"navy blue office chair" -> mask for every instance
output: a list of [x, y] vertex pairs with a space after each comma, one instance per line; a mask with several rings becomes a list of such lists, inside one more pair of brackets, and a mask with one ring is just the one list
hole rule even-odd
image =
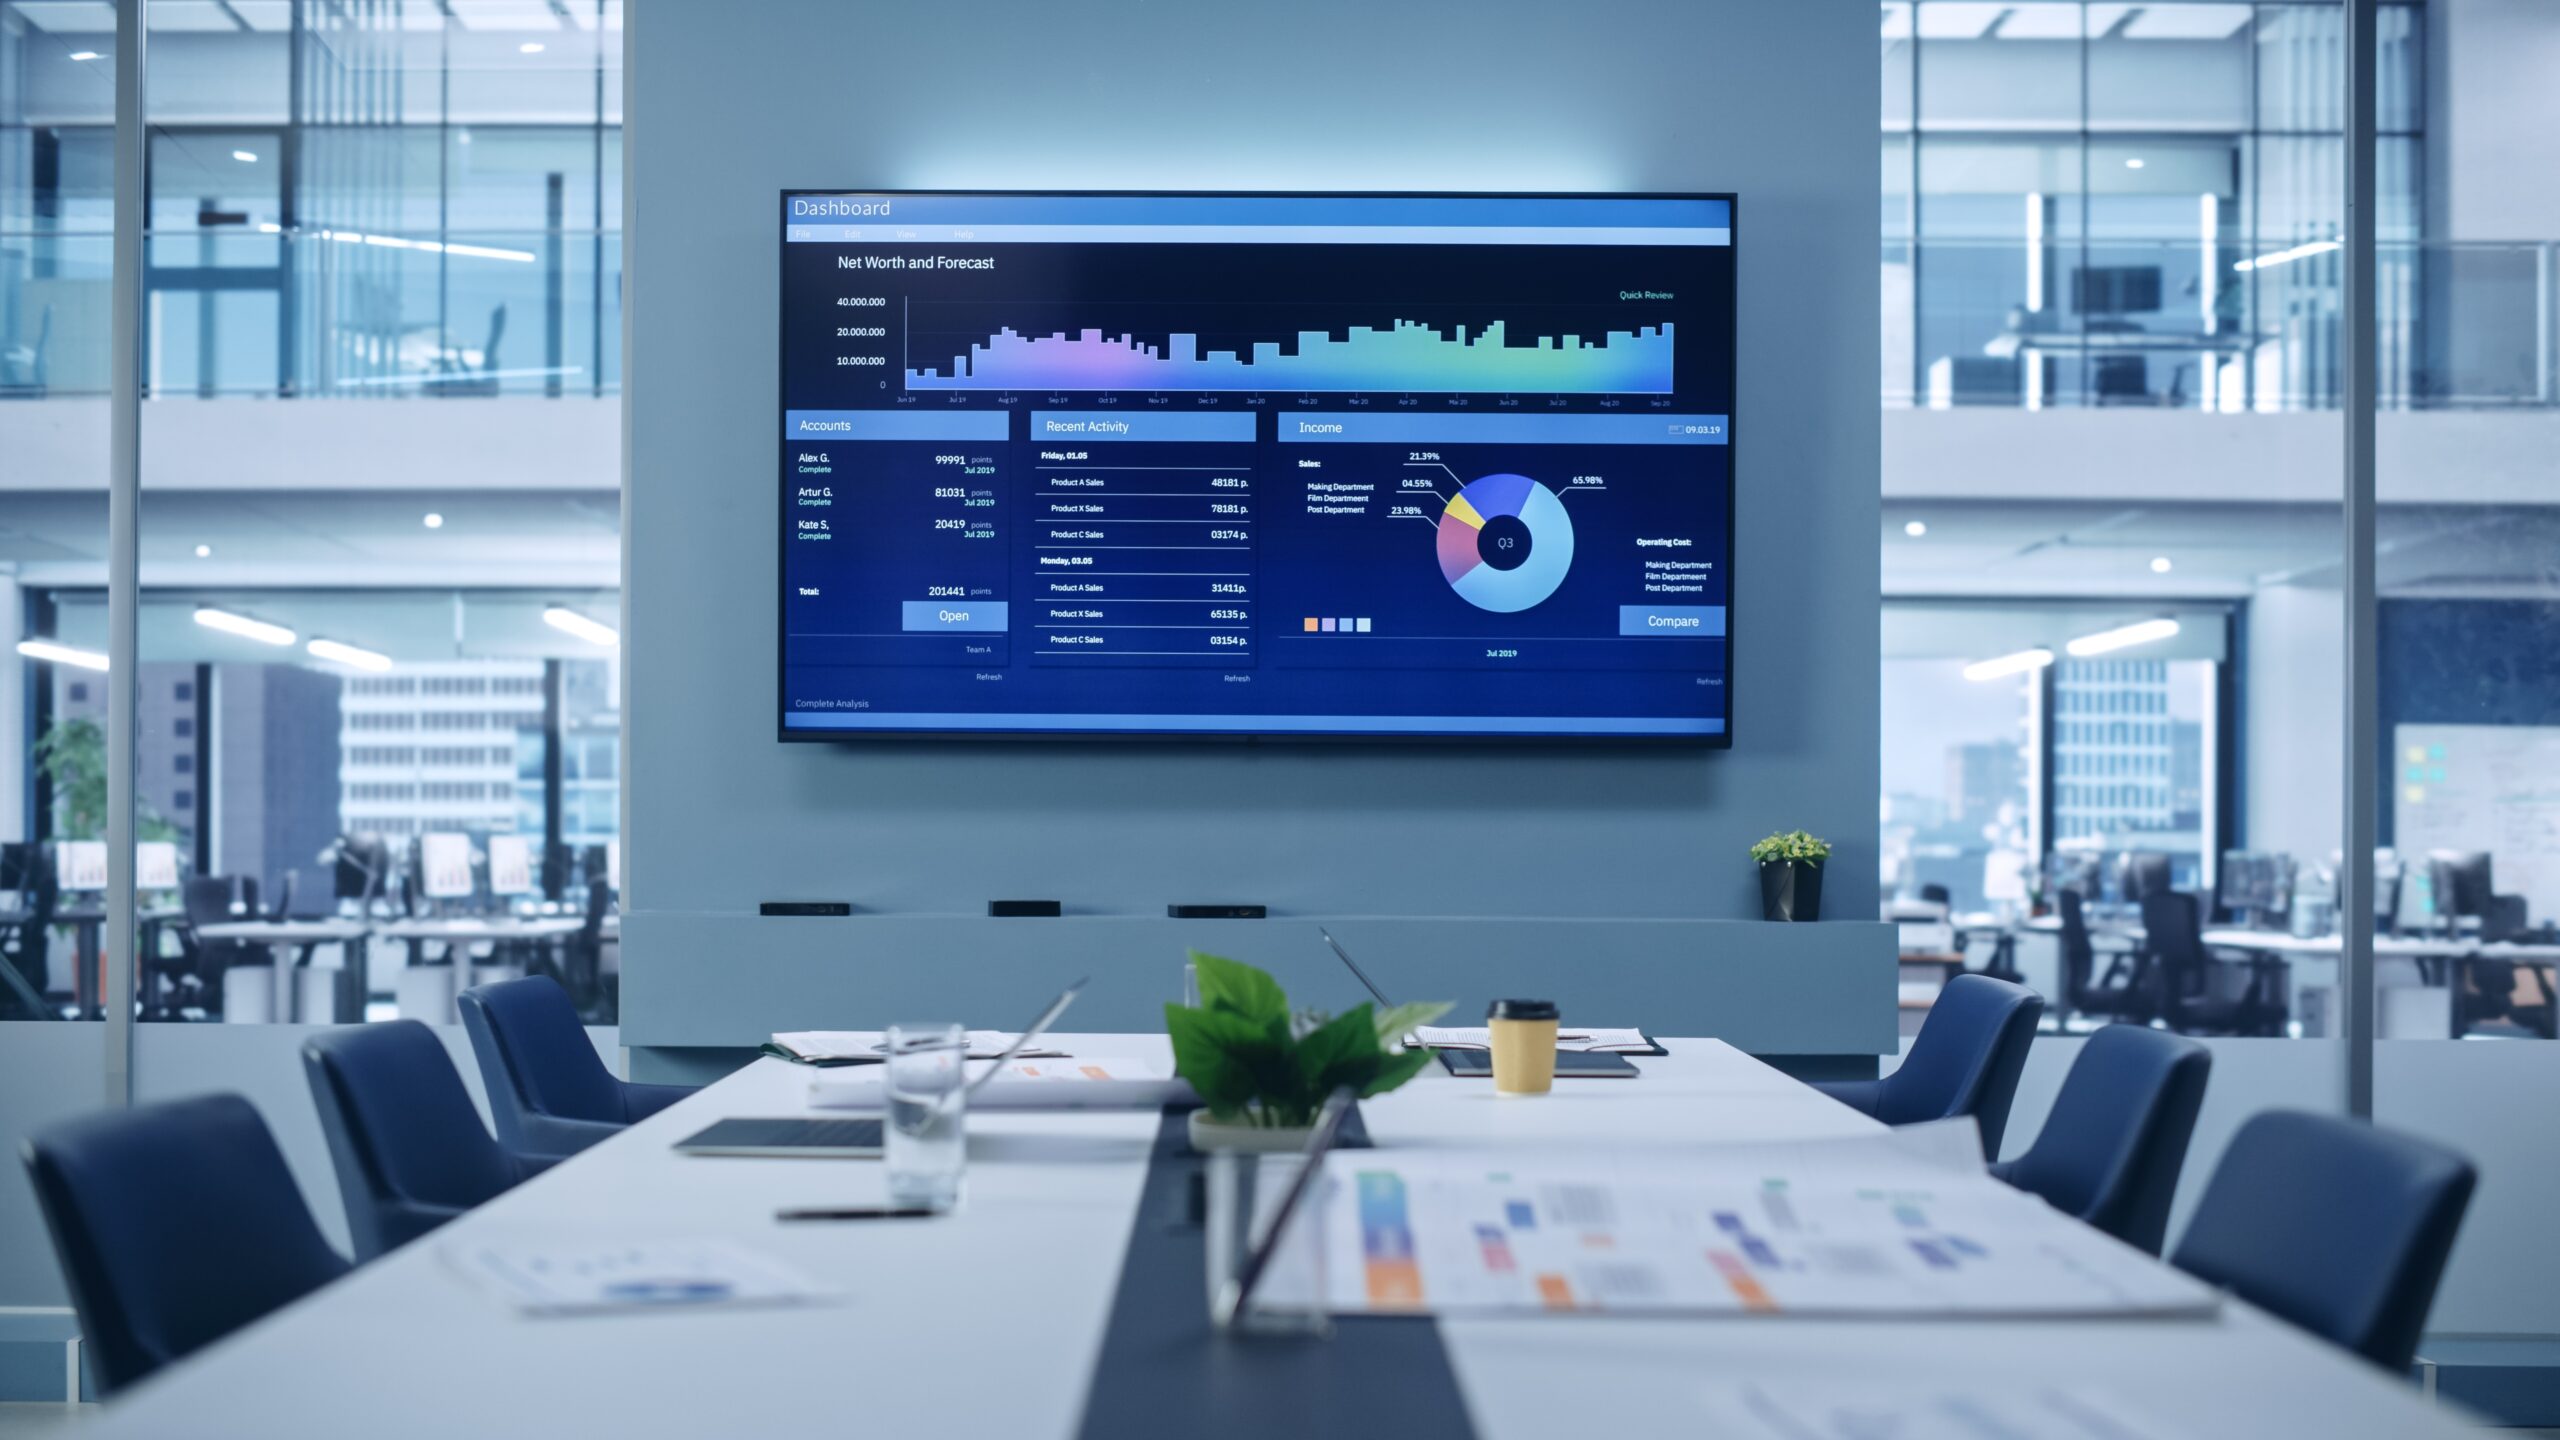
[[2463, 1156], [2435, 1144], [2345, 1119], [2294, 1111], [2268, 1111], [2243, 1124], [2225, 1152], [2170, 1262], [2395, 1373], [2406, 1372], [2477, 1178]]
[[2170, 1207], [2208, 1080], [2212, 1055], [2201, 1043], [2160, 1031], [2120, 1023], [2095, 1032], [2075, 1061], [2033, 1146], [2014, 1160], [1992, 1165], [1991, 1174], [2152, 1255], [2161, 1252]]
[[534, 976], [472, 988], [459, 996], [459, 1007], [481, 1070], [500, 1142], [513, 1152], [539, 1159], [561, 1159], [596, 1143], [692, 1094], [693, 1088], [629, 1083], [610, 1074], [585, 1034], [568, 992], [549, 977]]
[[111, 1394], [339, 1278], [351, 1267], [323, 1238], [269, 1130], [247, 1099], [224, 1094], [137, 1107], [63, 1122], [37, 1133], [24, 1146], [25, 1161], [74, 1302], [94, 1373]]
[[1891, 1126], [1969, 1115], [1978, 1120], [1985, 1156], [1997, 1156], [2020, 1072], [2043, 1009], [2042, 997], [2022, 986], [1976, 974], [1954, 976], [1940, 992], [1900, 1068], [1878, 1080], [1819, 1082], [1815, 1088]]
[[442, 1042], [420, 1021], [401, 1020], [336, 1030], [311, 1038], [303, 1047], [304, 1067], [330, 1148], [359, 1262], [370, 1260], [424, 1234], [545, 1167], [507, 1152], [486, 1131]]

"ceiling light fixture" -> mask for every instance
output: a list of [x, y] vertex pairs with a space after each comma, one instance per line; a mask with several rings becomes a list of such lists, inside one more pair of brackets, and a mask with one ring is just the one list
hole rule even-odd
[[210, 606], [197, 608], [193, 613], [194, 622], [205, 627], [269, 645], [282, 647], [292, 645], [298, 637], [290, 628]]
[[84, 62], [93, 61], [101, 57], [98, 51], [81, 51], [71, 52], [68, 58], [75, 62]]
[[199, 544], [194, 547], [194, 553], [197, 558], [209, 558], [212, 554], [212, 547], [207, 544]]
[[1923, 521], [1915, 519], [1905, 523], [1903, 528], [1906, 535], [1913, 538], [1919, 538], [1925, 536], [1928, 532], [1928, 525]]
[[543, 620], [555, 628], [602, 647], [617, 647], [619, 642], [619, 634], [617, 630], [582, 613], [566, 607], [554, 605], [546, 608], [543, 613]]
[[2156, 556], [2149, 563], [2149, 569], [2156, 574], [2167, 574], [2173, 569], [2173, 563], [2169, 557], [2163, 556]]
[[70, 665], [103, 673], [109, 669], [109, 658], [105, 655], [40, 639], [18, 641], [16, 648], [20, 655], [33, 659]]
[[231, 152], [231, 157], [236, 161], [242, 163], [256, 163], [258, 156], [254, 152], [243, 149], [236, 149]]
[[444, 517], [439, 512], [429, 512], [423, 516], [423, 525], [429, 529], [440, 529], [444, 523]]
[[384, 671], [392, 668], [393, 661], [386, 655], [328, 639], [314, 638], [306, 643], [306, 650], [315, 657], [370, 671]]
[[527, 41], [518, 46], [520, 53], [528, 55], [542, 53], [545, 48], [544, 43], [533, 41]]
[[2053, 664], [2055, 657], [2049, 649], [2035, 648], [1973, 663], [1965, 667], [1962, 674], [1968, 681], [1984, 681], [2040, 669]]
[[2234, 270], [2243, 272], [2272, 268], [2311, 256], [2341, 249], [2341, 242], [2332, 240], [2310, 242], [2259, 256], [2234, 262]]
[[2145, 168], [2145, 161], [2139, 157], [2128, 157], [2125, 162], [2126, 169], [2139, 170]]
[[2068, 642], [2066, 649], [2074, 658], [2103, 654], [2175, 636], [2180, 632], [2179, 621], [2164, 618], [2141, 622], [2077, 638]]

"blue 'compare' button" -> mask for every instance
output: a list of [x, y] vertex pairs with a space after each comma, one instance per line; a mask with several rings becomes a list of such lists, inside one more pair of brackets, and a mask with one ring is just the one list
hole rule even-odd
[[1002, 632], [1008, 628], [1008, 601], [947, 600], [943, 601], [902, 601], [902, 630], [910, 632]]
[[1723, 638], [1726, 633], [1726, 608], [1722, 606], [1620, 606], [1620, 636], [1660, 636], [1694, 638]]

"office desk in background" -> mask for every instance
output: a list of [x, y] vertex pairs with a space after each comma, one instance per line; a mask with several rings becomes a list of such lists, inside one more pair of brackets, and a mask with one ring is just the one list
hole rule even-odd
[[353, 1013], [327, 1016], [322, 1024], [360, 1020], [370, 980], [365, 947], [360, 943], [371, 931], [364, 920], [320, 918], [221, 922], [194, 927], [199, 939], [215, 942], [230, 941], [262, 946], [269, 951], [273, 997], [270, 1017], [279, 1022], [305, 1019], [298, 1012], [295, 974], [309, 968], [315, 949], [324, 944], [347, 945], [348, 968], [352, 973]]
[[[1136, 1210], [1161, 1121], [1156, 1112], [973, 1113], [966, 1202], [953, 1217], [919, 1222], [779, 1225], [776, 1208], [879, 1202], [882, 1172], [872, 1161], [686, 1159], [667, 1147], [716, 1118], [802, 1114], [810, 1071], [766, 1059], [142, 1385], [108, 1408], [94, 1435], [364, 1439], [494, 1434], [704, 1437], [846, 1429], [868, 1435], [1077, 1436], [1132, 1228], [1182, 1223]], [[2196, 1437], [2307, 1435], [2363, 1440], [2469, 1436], [2472, 1428], [2393, 1378], [2242, 1306], [2205, 1321], [1956, 1322], [1528, 1317], [1436, 1322], [1476, 1434], [1491, 1440], [1545, 1440], [1636, 1427], [1680, 1432], [1715, 1379], [1820, 1388], [1849, 1380], [1994, 1389], [2059, 1385], [2119, 1391]], [[1715, 1040], [1673, 1040], [1637, 1081], [1563, 1083], [1546, 1099], [1506, 1099], [1432, 1069], [1401, 1092], [1363, 1103], [1368, 1130], [1381, 1146], [1635, 1147], [1870, 1134], [1876, 1124]], [[848, 1297], [835, 1307], [524, 1319], [453, 1271], [445, 1244], [725, 1237], [785, 1260]], [[1157, 1435], [1286, 1433], [1287, 1416], [1166, 1413]], [[1066, 1035], [1062, 1047], [1093, 1056], [1165, 1057], [1165, 1037]]]

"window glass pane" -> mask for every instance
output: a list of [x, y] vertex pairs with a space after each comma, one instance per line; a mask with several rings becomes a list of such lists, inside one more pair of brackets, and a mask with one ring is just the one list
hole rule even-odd
[[2088, 7], [2088, 124], [2091, 129], [2235, 132], [2248, 128], [2252, 6], [2245, 4], [2096, 4]]
[[1984, 911], [2004, 903], [2016, 908], [2026, 902], [2025, 878], [2032, 864], [2034, 811], [2029, 782], [2037, 735], [2039, 677], [2029, 673], [1981, 683], [1965, 679], [1962, 659], [1889, 659], [1884, 662], [1883, 824], [1879, 841], [1887, 891], [1908, 898], [1942, 898], [1958, 911]]
[[1919, 121], [1925, 128], [1955, 130], [2077, 129], [2082, 121], [2081, 5], [2057, 3], [1998, 4], [1963, 0], [1923, 0], [1916, 8], [1920, 52]]

